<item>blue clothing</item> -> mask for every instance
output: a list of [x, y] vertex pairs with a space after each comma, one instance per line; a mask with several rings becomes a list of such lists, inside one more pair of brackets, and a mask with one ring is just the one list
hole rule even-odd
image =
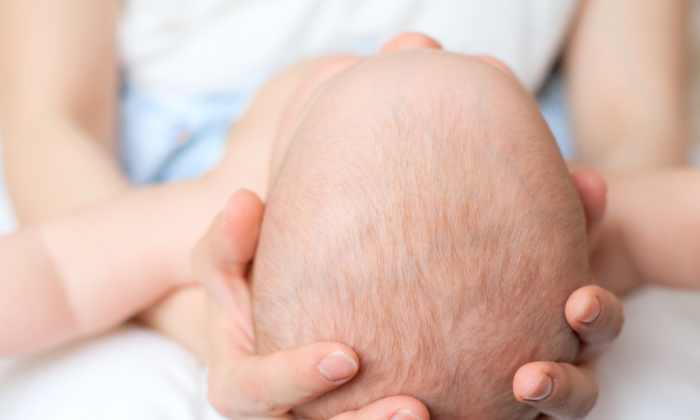
[[563, 156], [567, 160], [571, 160], [577, 157], [577, 152], [570, 129], [569, 117], [565, 103], [565, 89], [561, 75], [557, 73], [553, 75], [537, 97], [540, 108], [545, 120], [549, 126], [551, 130]]
[[[260, 83], [251, 83], [248, 88], [235, 94], [210, 96], [197, 99], [152, 95], [129, 86], [122, 91], [122, 107], [121, 138], [123, 167], [133, 183], [140, 185], [163, 182], [178, 181], [197, 177], [218, 163], [224, 151], [229, 130], [243, 114], [257, 92]], [[569, 127], [564, 100], [564, 92], [561, 78], [554, 76], [539, 95], [538, 100], [545, 119], [552, 130], [566, 159], [575, 158], [575, 150], [569, 134]]]
[[245, 91], [234, 95], [226, 95], [189, 99], [151, 95], [127, 86], [122, 92], [121, 149], [122, 166], [133, 183], [140, 185], [170, 181], [178, 181], [197, 177], [218, 163], [223, 154], [229, 129], [244, 113], [254, 93]]

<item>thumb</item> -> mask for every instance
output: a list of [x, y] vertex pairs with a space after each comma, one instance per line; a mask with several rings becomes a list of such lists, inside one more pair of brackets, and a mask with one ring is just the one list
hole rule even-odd
[[249, 265], [253, 258], [260, 230], [264, 206], [261, 200], [252, 192], [245, 190], [240, 190], [230, 198], [225, 208], [216, 218], [204, 236], [195, 247], [192, 258], [193, 268], [197, 277], [210, 293], [214, 299], [225, 306], [235, 301], [241, 287], [246, 288], [247, 272]]

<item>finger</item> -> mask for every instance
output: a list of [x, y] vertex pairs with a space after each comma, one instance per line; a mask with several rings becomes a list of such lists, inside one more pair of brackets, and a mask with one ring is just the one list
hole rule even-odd
[[236, 360], [225, 361], [221, 364], [212, 364], [209, 382], [210, 398], [211, 404], [224, 415], [256, 416], [282, 414], [347, 382], [356, 374], [359, 368], [359, 359], [353, 350], [346, 345], [330, 342], [319, 342], [262, 356], [250, 356]]
[[375, 402], [358, 410], [340, 414], [331, 418], [330, 420], [429, 420], [429, 413], [426, 407], [419, 401], [414, 398], [405, 396], [393, 396]]
[[224, 254], [218, 253], [222, 266], [243, 276], [247, 268], [248, 263], [252, 260], [255, 252], [262, 222], [264, 206], [259, 197], [249, 190], [239, 190], [228, 200], [223, 221], [223, 227], [225, 246], [228, 252]]
[[218, 215], [203, 239], [201, 249], [204, 253], [204, 262], [219, 269], [224, 269], [233, 274], [242, 276], [247, 268], [247, 264], [252, 260], [260, 230], [264, 206], [260, 199], [252, 192], [245, 190], [239, 190], [229, 199], [223, 212]]
[[515, 374], [513, 385], [514, 394], [517, 399], [534, 407], [543, 413], [555, 418], [578, 419], [585, 417], [595, 404], [598, 393], [598, 385], [592, 369], [589, 365], [576, 366], [551, 362], [534, 362], [522, 366]]
[[394, 51], [416, 49], [436, 49], [441, 50], [442, 46], [435, 40], [425, 35], [417, 33], [405, 33], [394, 38], [387, 42], [383, 47], [381, 51], [382, 53], [386, 53]]
[[614, 294], [598, 286], [591, 285], [580, 288], [571, 295], [567, 301], [565, 311], [567, 322], [578, 334], [584, 344], [586, 356], [601, 350], [619, 335], [624, 321], [624, 317], [621, 302]]
[[[229, 365], [231, 361], [242, 359], [255, 353], [255, 336], [250, 301], [250, 296], [247, 289], [237, 290], [238, 297], [231, 297], [232, 305], [223, 305], [211, 299], [210, 301], [209, 340], [210, 359], [213, 366]], [[248, 302], [242, 301], [248, 298]]]
[[233, 274], [242, 275], [253, 257], [260, 229], [264, 207], [260, 199], [252, 192], [245, 190], [239, 190], [228, 201], [224, 211], [219, 213], [204, 236], [196, 246], [193, 259], [196, 271], [206, 272], [212, 269], [221, 269]]
[[586, 220], [587, 231], [590, 233], [597, 227], [602, 220], [605, 212], [607, 197], [607, 186], [605, 180], [595, 171], [588, 169], [578, 169], [572, 172], [571, 176], [580, 198], [583, 207]]
[[254, 193], [244, 190], [240, 190], [232, 196], [223, 212], [218, 215], [204, 236], [195, 247], [193, 254], [192, 264], [197, 277], [219, 303], [230, 304], [240, 291], [230, 289], [233, 287], [240, 288], [245, 285], [236, 285], [234, 280], [244, 281], [248, 266], [253, 257], [257, 243], [264, 207], [261, 201]]
[[517, 80], [517, 76], [513, 72], [506, 64], [494, 57], [486, 55], [477, 55], [477, 59], [478, 58], [496, 68], [510, 77], [515, 80]]
[[192, 255], [192, 265], [195, 276], [208, 293], [213, 307], [226, 311], [236, 308], [245, 312], [250, 305], [245, 303], [249, 296], [246, 280], [236, 273], [226, 269], [221, 262], [222, 258], [218, 253], [227, 253], [228, 248], [223, 237], [222, 220], [225, 216], [224, 211], [217, 217], [206, 234], [195, 246]]

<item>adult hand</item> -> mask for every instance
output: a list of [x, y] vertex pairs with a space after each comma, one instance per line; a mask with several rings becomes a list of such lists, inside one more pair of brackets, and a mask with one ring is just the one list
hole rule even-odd
[[[579, 362], [575, 365], [551, 362], [534, 362], [524, 365], [516, 372], [513, 384], [514, 394], [518, 400], [533, 406], [543, 413], [542, 418], [552, 417], [561, 419], [582, 418], [592, 409], [597, 398], [598, 386], [595, 376], [593, 358], [618, 336], [624, 320], [621, 303], [615, 295], [598, 286], [590, 285], [578, 289], [568, 299], [565, 308], [566, 321], [580, 337], [582, 344], [579, 356]], [[605, 181], [594, 171], [572, 167], [572, 179], [581, 199], [585, 214], [589, 238], [594, 238], [596, 229], [600, 224], [605, 211], [606, 193]], [[589, 247], [594, 247], [594, 240], [590, 240]]]
[[[194, 270], [211, 295], [211, 310], [209, 399], [215, 409], [225, 417], [236, 420], [253, 419], [291, 419], [290, 410], [347, 382], [357, 373], [360, 362], [355, 352], [346, 345], [332, 342], [320, 342], [263, 356], [256, 355], [248, 277], [250, 265], [254, 255], [264, 207], [259, 198], [249, 191], [241, 190], [232, 196], [225, 210], [220, 213], [206, 234], [196, 247], [193, 256]], [[377, 401], [359, 410], [334, 416], [333, 420], [430, 420], [427, 408], [416, 399], [405, 396], [396, 396]]]
[[515, 374], [513, 386], [515, 396], [520, 401], [531, 405], [544, 414], [541, 418], [573, 419], [584, 418], [593, 407], [597, 398], [598, 386], [594, 369], [594, 356], [619, 335], [623, 320], [621, 303], [613, 294], [597, 286], [586, 286], [572, 293], [566, 304], [566, 318], [571, 327], [578, 333], [582, 343], [579, 361], [576, 365], [541, 361], [529, 363], [521, 367]]

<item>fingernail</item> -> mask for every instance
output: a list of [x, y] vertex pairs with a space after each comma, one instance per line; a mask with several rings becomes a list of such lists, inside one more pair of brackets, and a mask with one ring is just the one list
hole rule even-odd
[[576, 321], [584, 324], [588, 324], [594, 322], [599, 316], [601, 311], [601, 307], [599, 299], [595, 296], [591, 296], [586, 304], [577, 317]]
[[527, 395], [523, 397], [525, 400], [532, 401], [540, 401], [550, 396], [554, 389], [554, 382], [550, 376], [542, 372], [537, 382]]
[[400, 409], [402, 410], [398, 410], [390, 420], [423, 420], [418, 416], [411, 412], [410, 410], [406, 409]]
[[346, 354], [340, 351], [336, 351], [328, 354], [321, 360], [317, 367], [320, 374], [329, 381], [333, 382], [337, 382], [346, 380], [353, 376], [358, 371], [358, 366], [355, 360]]

